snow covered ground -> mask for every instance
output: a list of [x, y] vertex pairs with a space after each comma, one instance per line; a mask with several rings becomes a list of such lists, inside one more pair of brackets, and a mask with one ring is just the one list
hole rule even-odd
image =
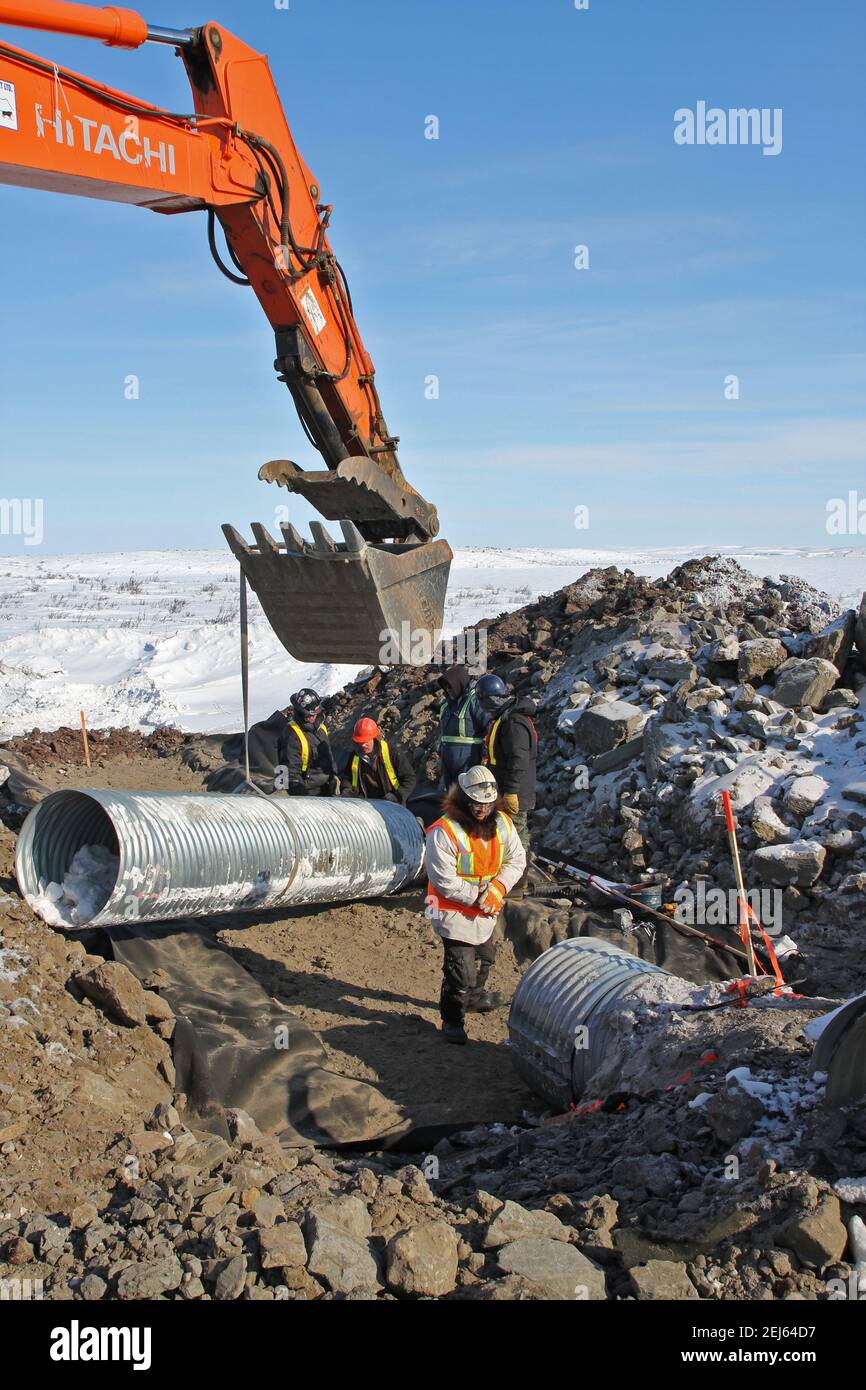
[[[55, 557], [0, 557], [0, 738], [27, 731], [77, 725], [82, 708], [91, 727], [130, 726], [147, 731], [164, 723], [204, 733], [239, 728], [241, 721], [237, 613], [239, 572], [227, 550], [111, 553]], [[700, 546], [641, 550], [466, 549], [455, 552], [445, 619], [446, 633], [514, 608], [577, 579], [591, 567], [614, 565], [658, 578], [691, 556], [723, 552], [757, 575], [797, 574], [847, 607], [856, 607], [866, 586], [866, 549], [748, 549]], [[357, 674], [357, 667], [305, 665], [289, 657], [251, 598], [251, 718], [258, 719], [285, 705], [291, 692], [305, 684], [329, 694]]]

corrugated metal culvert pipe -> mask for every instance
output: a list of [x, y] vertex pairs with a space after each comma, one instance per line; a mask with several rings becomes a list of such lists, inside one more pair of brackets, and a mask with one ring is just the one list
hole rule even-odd
[[61, 884], [76, 854], [86, 846], [102, 846], [119, 860], [114, 883], [106, 887], [108, 895], [80, 925], [105, 926], [137, 920], [154, 920], [309, 903], [333, 902], [385, 895], [415, 881], [424, 863], [424, 835], [412, 814], [399, 804], [378, 801], [97, 790], [64, 790], [50, 794], [30, 812], [19, 835], [16, 862], [17, 881], [26, 900], [42, 916], [40, 897], [50, 883]]
[[650, 975], [670, 976], [667, 972], [601, 939], [575, 937], [546, 950], [523, 975], [513, 998], [509, 1018], [510, 1045], [517, 1070], [532, 1090], [563, 1110], [582, 1096], [587, 1080], [604, 1060], [607, 1048], [607, 1025], [616, 1011]]

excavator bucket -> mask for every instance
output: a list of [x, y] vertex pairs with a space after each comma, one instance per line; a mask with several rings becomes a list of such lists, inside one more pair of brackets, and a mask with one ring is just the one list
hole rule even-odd
[[312, 542], [305, 541], [292, 525], [282, 525], [283, 543], [279, 544], [259, 522], [251, 525], [256, 544], [250, 546], [233, 526], [224, 523], [222, 530], [273, 630], [293, 657], [306, 662], [352, 664], [424, 664], [440, 639], [452, 552], [446, 540], [436, 540], [413, 544], [380, 544], [366, 541], [352, 522], [340, 521], [344, 542], [338, 543], [320, 522], [311, 522]]

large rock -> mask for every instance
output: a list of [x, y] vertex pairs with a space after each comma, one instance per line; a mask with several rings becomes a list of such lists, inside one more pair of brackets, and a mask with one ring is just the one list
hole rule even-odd
[[648, 674], [652, 680], [660, 680], [671, 685], [677, 685], [684, 682], [690, 687], [696, 683], [698, 674], [697, 669], [691, 660], [687, 657], [667, 657], [654, 661], [649, 665]]
[[806, 1264], [821, 1268], [840, 1260], [847, 1244], [847, 1230], [841, 1219], [839, 1199], [833, 1194], [828, 1192], [820, 1204], [813, 1210], [793, 1216], [784, 1227], [778, 1238]]
[[240, 1298], [246, 1286], [247, 1264], [243, 1254], [239, 1254], [228, 1259], [223, 1266], [216, 1278], [213, 1297], [217, 1301], [233, 1301]]
[[756, 869], [763, 883], [777, 887], [808, 887], [817, 882], [823, 870], [826, 854], [824, 847], [815, 841], [798, 840], [791, 843], [763, 847], [755, 851], [753, 857]]
[[292, 1268], [305, 1265], [307, 1258], [307, 1252], [300, 1225], [293, 1221], [285, 1221], [271, 1227], [260, 1229], [258, 1233], [261, 1265], [263, 1269], [287, 1267]]
[[359, 1240], [364, 1240], [372, 1234], [372, 1222], [368, 1208], [358, 1196], [344, 1195], [332, 1201], [316, 1201], [307, 1214], [319, 1216], [324, 1221], [334, 1226], [340, 1227]]
[[596, 757], [593, 764], [593, 777], [601, 776], [608, 772], [620, 770], [634, 760], [642, 756], [644, 749], [644, 738], [640, 735], [627, 741], [609, 752]]
[[674, 1261], [653, 1259], [631, 1269], [629, 1275], [631, 1290], [637, 1299], [647, 1301], [696, 1300], [699, 1296], [687, 1273], [685, 1265]]
[[804, 656], [808, 658], [822, 658], [833, 663], [841, 674], [853, 650], [857, 615], [853, 610], [848, 610], [828, 625], [818, 634], [807, 641], [804, 650]]
[[757, 1097], [749, 1094], [738, 1086], [731, 1086], [714, 1094], [704, 1106], [702, 1113], [719, 1141], [726, 1146], [736, 1144], [739, 1140], [752, 1133], [757, 1122], [765, 1116], [764, 1105]]
[[822, 658], [803, 659], [791, 657], [778, 669], [773, 699], [785, 707], [794, 709], [808, 706], [814, 709], [818, 708], [840, 676], [834, 664]]
[[688, 749], [692, 740], [687, 730], [680, 725], [666, 721], [657, 713], [649, 719], [643, 729], [643, 746], [644, 764], [648, 782], [652, 783], [664, 769], [666, 764]]
[[656, 1196], [668, 1196], [676, 1189], [680, 1176], [680, 1166], [671, 1153], [658, 1154], [624, 1155], [615, 1160], [611, 1169], [611, 1178], [616, 1187], [629, 1190], [647, 1191]]
[[786, 792], [784, 798], [784, 806], [792, 815], [802, 818], [811, 814], [821, 801], [830, 787], [825, 779], [817, 775], [803, 775], [795, 778]]
[[761, 796], [754, 800], [751, 818], [751, 827], [758, 839], [766, 845], [771, 845], [787, 842], [793, 838], [794, 832], [781, 819], [776, 812], [770, 798]]
[[529, 1210], [511, 1201], [506, 1201], [501, 1209], [490, 1222], [485, 1233], [483, 1243], [486, 1249], [496, 1249], [517, 1240], [541, 1236], [564, 1241], [568, 1239], [568, 1231], [554, 1214], [541, 1210]]
[[358, 1239], [348, 1231], [315, 1213], [309, 1213], [305, 1233], [308, 1252], [308, 1268], [310, 1273], [321, 1279], [335, 1293], [349, 1294], [358, 1291], [370, 1291], [381, 1287], [379, 1268], [366, 1239]]
[[708, 660], [716, 664], [728, 664], [737, 662], [739, 655], [739, 643], [735, 633], [731, 632], [710, 643], [706, 650], [706, 656]]
[[118, 1279], [116, 1292], [119, 1299], [130, 1300], [153, 1299], [164, 1293], [177, 1289], [181, 1283], [183, 1275], [183, 1269], [178, 1259], [174, 1255], [142, 1263], [134, 1264], [123, 1270]]
[[106, 961], [90, 970], [74, 976], [74, 984], [104, 1011], [122, 1023], [131, 1026], [144, 1025], [147, 1015], [147, 1002], [144, 991], [135, 976], [120, 962]]
[[587, 753], [595, 755], [608, 752], [636, 736], [644, 725], [644, 714], [640, 708], [622, 701], [607, 701], [586, 710], [575, 727], [575, 739]]
[[498, 1264], [503, 1273], [518, 1275], [540, 1290], [545, 1298], [558, 1301], [571, 1300], [602, 1300], [606, 1297], [604, 1275], [601, 1269], [571, 1245], [544, 1237], [520, 1240], [504, 1247], [498, 1253]]
[[788, 658], [787, 650], [779, 640], [770, 638], [758, 638], [740, 644], [738, 653], [737, 670], [739, 681], [753, 684], [767, 674], [781, 666]]
[[389, 1241], [385, 1251], [387, 1285], [397, 1294], [441, 1297], [453, 1291], [456, 1283], [458, 1264], [458, 1237], [453, 1228], [443, 1221], [431, 1221], [400, 1232]]
[[843, 789], [842, 794], [844, 798], [866, 805], [866, 780], [848, 783]]

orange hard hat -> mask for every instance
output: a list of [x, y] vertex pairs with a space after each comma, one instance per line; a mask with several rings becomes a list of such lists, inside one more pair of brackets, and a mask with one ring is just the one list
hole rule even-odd
[[380, 737], [380, 729], [377, 723], [371, 718], [367, 717], [363, 717], [355, 724], [352, 736], [352, 740], [357, 743], [362, 743], [374, 740]]

